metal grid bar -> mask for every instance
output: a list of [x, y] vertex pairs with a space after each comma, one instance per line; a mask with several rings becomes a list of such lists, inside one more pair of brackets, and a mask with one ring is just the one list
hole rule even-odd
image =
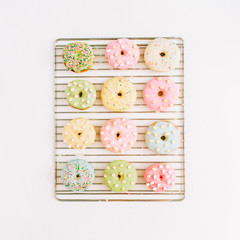
[[[138, 63], [132, 68], [128, 70], [119, 70], [111, 67], [105, 59], [104, 52], [108, 42], [118, 38], [65, 38], [57, 39], [55, 43], [55, 192], [57, 200], [68, 201], [178, 201], [184, 199], [185, 193], [185, 171], [184, 148], [184, 50], [183, 39], [176, 37], [165, 37], [177, 43], [181, 51], [181, 60], [178, 67], [174, 70], [168, 73], [162, 73], [151, 71], [144, 63], [143, 56], [144, 50], [148, 43], [155, 38], [130, 37], [140, 48], [140, 58]], [[137, 127], [139, 132], [137, 141], [134, 147], [124, 154], [112, 153], [105, 149], [101, 143], [99, 136], [100, 128], [105, 121], [118, 117], [123, 117], [128, 118], [134, 121]], [[112, 112], [103, 107], [100, 97], [100, 93], [102, 85], [105, 81], [116, 76], [123, 76], [130, 79], [136, 87], [137, 93], [137, 99], [135, 104], [129, 111], [122, 113], [116, 112]], [[156, 113], [147, 108], [142, 97], [142, 90], [147, 81], [157, 76], [171, 77], [179, 87], [180, 91], [180, 95], [174, 107], [160, 113]], [[158, 120], [169, 120], [174, 122], [180, 130], [182, 141], [179, 148], [175, 152], [168, 154], [157, 155], [150, 151], [146, 146], [144, 138], [145, 133], [148, 126]], [[103, 183], [103, 172], [107, 164], [112, 161], [120, 159], [130, 161], [136, 168], [138, 175], [138, 180], [134, 188], [126, 193], [116, 193], [109, 190]], [[74, 158], [81, 158], [91, 162], [95, 169], [96, 176], [92, 186], [85, 192], [76, 193], [70, 190], [63, 185], [60, 175], [62, 168], [67, 162]], [[66, 122], [77, 117], [81, 117], [90, 119], [96, 127], [97, 135], [95, 143], [87, 149], [68, 149], [62, 139], [62, 129]], [[75, 41], [81, 41], [88, 42], [93, 48], [95, 59], [93, 66], [90, 70], [84, 73], [74, 73], [67, 70], [64, 65], [62, 59], [62, 50], [65, 45]], [[75, 79], [84, 79], [92, 82], [96, 88], [97, 92], [97, 98], [94, 105], [89, 109], [82, 111], [77, 110], [70, 107], [64, 95], [65, 89], [68, 83]], [[145, 186], [143, 176], [144, 170], [150, 165], [157, 162], [168, 163], [175, 168], [177, 177], [176, 185], [172, 188], [162, 193], [154, 192]]]

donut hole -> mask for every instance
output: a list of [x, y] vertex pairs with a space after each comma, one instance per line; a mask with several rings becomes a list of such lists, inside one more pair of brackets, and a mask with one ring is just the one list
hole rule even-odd
[[158, 94], [159, 97], [162, 97], [164, 93], [162, 92], [164, 91], [159, 91]]
[[116, 134], [117, 139], [118, 138], [120, 137], [120, 133], [118, 131]]
[[120, 97], [122, 97], [122, 92], [118, 92], [117, 95]]
[[76, 174], [76, 178], [80, 178], [80, 174]]
[[118, 180], [121, 181], [125, 178], [124, 177], [123, 175], [120, 174], [122, 173], [118, 173], [117, 176]]
[[76, 131], [74, 131], [74, 135], [78, 138], [80, 138], [82, 134], [82, 132]]
[[82, 53], [79, 51], [75, 51], [73, 54], [73, 58], [78, 60], [78, 59], [82, 57]]
[[120, 54], [123, 56], [126, 54], [124, 50], [121, 50]]
[[83, 93], [81, 92], [79, 92], [79, 97], [82, 97]]
[[168, 138], [164, 135], [163, 135], [160, 137], [162, 141], [164, 141]]
[[158, 54], [162, 57], [163, 57], [167, 54], [164, 52], [162, 52]]

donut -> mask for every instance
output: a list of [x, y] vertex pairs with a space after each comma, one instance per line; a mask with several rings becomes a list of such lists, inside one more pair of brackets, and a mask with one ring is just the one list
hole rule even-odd
[[80, 149], [84, 149], [88, 147], [94, 143], [96, 136], [96, 131], [94, 126], [90, 120], [82, 118], [77, 118], [75, 119], [70, 120], [72, 121], [67, 122], [63, 129], [62, 135], [63, 137], [63, 141], [67, 144], [69, 148]]
[[112, 152], [117, 153], [121, 152], [122, 153], [126, 152], [127, 151], [132, 148], [132, 147], [135, 143], [137, 139], [137, 135], [138, 135], [136, 127], [132, 121], [124, 118], [117, 118], [109, 120], [102, 126], [100, 133], [100, 137], [103, 144], [105, 148]]
[[143, 97], [144, 101], [146, 104], [151, 110], [159, 112], [167, 109], [175, 104], [179, 95], [179, 90], [176, 84], [170, 78], [166, 77], [156, 77], [147, 82], [147, 83], [144, 88], [143, 93]]
[[83, 80], [75, 80], [69, 83], [68, 82], [68, 86], [65, 91], [66, 98], [69, 104], [73, 107], [78, 109], [83, 110], [87, 109], [93, 105], [96, 99], [96, 91], [94, 87], [90, 82]]
[[116, 111], [120, 112], [125, 111], [131, 108], [134, 104], [136, 100], [136, 90], [131, 82], [127, 79], [123, 77], [115, 77], [105, 82], [102, 88], [101, 93], [101, 97], [103, 105], [107, 108], [112, 111]]
[[110, 189], [115, 192], [125, 192], [133, 188], [137, 181], [137, 173], [135, 167], [130, 164], [129, 162], [122, 160], [115, 160], [113, 161], [107, 165], [104, 171], [104, 184]]
[[162, 192], [168, 189], [169, 189], [175, 184], [176, 178], [175, 170], [169, 165], [167, 164], [155, 163], [147, 168], [144, 173], [144, 179], [146, 183], [146, 186], [153, 190], [153, 191]]
[[67, 44], [63, 50], [62, 56], [64, 64], [67, 68], [67, 69], [77, 73], [83, 72], [89, 70], [93, 64], [94, 58], [94, 56], [93, 51], [89, 44], [82, 42], [75, 42], [73, 43]]
[[76, 159], [69, 161], [65, 167], [62, 170], [61, 176], [64, 184], [68, 188], [73, 191], [85, 191], [92, 183], [94, 179], [95, 175], [94, 169], [92, 165], [86, 161], [81, 159]]
[[145, 50], [144, 55], [144, 59], [147, 66], [152, 70], [160, 72], [165, 71], [169, 71], [174, 69], [178, 66], [180, 59], [180, 51], [177, 45], [170, 40], [163, 38], [157, 38], [155, 39], [149, 43]]
[[154, 152], [158, 154], [167, 154], [172, 152], [177, 149], [180, 143], [180, 132], [174, 124], [168, 121], [163, 121], [159, 120], [148, 127], [145, 137], [146, 143], [148, 148]]
[[119, 39], [111, 41], [108, 45], [105, 51], [105, 57], [109, 64], [114, 67], [120, 69], [127, 69], [133, 66], [138, 62], [140, 54], [138, 46], [132, 41], [128, 39], [124, 38], [123, 39]]

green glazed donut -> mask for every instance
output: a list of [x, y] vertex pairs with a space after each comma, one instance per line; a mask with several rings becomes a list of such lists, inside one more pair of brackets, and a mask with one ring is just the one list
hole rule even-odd
[[86, 71], [90, 69], [93, 64], [94, 58], [94, 56], [92, 48], [87, 43], [81, 42], [74, 42], [76, 43], [71, 43], [65, 46], [63, 50], [62, 56], [64, 64], [67, 68], [67, 69], [78, 73]]
[[136, 183], [137, 179], [137, 173], [135, 167], [132, 166], [129, 162], [122, 160], [115, 160], [110, 163], [109, 163], [105, 169], [104, 174], [104, 184], [110, 189], [115, 192], [125, 192], [133, 188], [133, 187]]
[[68, 86], [65, 91], [66, 98], [68, 102], [72, 107], [82, 110], [84, 110], [92, 106], [94, 103], [96, 99], [96, 91], [93, 85], [89, 82], [85, 80], [74, 80], [68, 84]]

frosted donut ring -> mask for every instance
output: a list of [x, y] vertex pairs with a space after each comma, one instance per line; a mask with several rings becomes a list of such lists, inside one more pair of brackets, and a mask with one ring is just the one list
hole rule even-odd
[[136, 100], [136, 90], [132, 83], [127, 79], [123, 77], [115, 77], [105, 82], [102, 88], [101, 93], [101, 97], [103, 105], [107, 108], [112, 111], [116, 111], [120, 112], [125, 111], [131, 108], [134, 104]]
[[82, 118], [77, 118], [75, 119], [70, 120], [72, 121], [67, 122], [63, 129], [62, 135], [63, 137], [63, 141], [67, 144], [69, 148], [80, 149], [84, 149], [88, 147], [94, 143], [96, 136], [96, 131], [94, 126], [90, 120]]
[[177, 45], [170, 40], [163, 38], [157, 38], [152, 41], [149, 44], [146, 48], [144, 54], [144, 59], [147, 66], [152, 70], [161, 72], [162, 71], [169, 71], [174, 69], [178, 66], [180, 59], [180, 51]]
[[91, 47], [87, 43], [81, 42], [74, 42], [76, 43], [71, 43], [65, 46], [63, 50], [62, 56], [64, 64], [67, 68], [67, 69], [77, 73], [86, 71], [90, 69], [93, 64], [94, 58], [93, 51]]
[[114, 67], [120, 69], [127, 69], [135, 65], [138, 61], [140, 54], [138, 46], [132, 41], [124, 38], [122, 39], [115, 40], [110, 42], [107, 47], [105, 53], [105, 57], [109, 64]]
[[146, 143], [148, 148], [154, 152], [158, 154], [167, 154], [172, 152], [177, 149], [180, 143], [180, 132], [177, 128], [173, 123], [166, 121], [162, 121], [160, 120], [148, 127], [145, 137]]
[[96, 91], [92, 83], [89, 82], [84, 80], [75, 80], [69, 83], [68, 82], [68, 86], [65, 91], [66, 98], [68, 102], [71, 106], [80, 110], [84, 110], [92, 106], [94, 103], [96, 99]]
[[168, 189], [169, 189], [174, 185], [176, 181], [176, 177], [175, 170], [169, 165], [158, 163], [157, 163], [150, 166], [145, 170], [144, 175], [144, 179], [146, 183], [146, 186], [153, 190], [153, 191], [162, 192]]
[[154, 111], [163, 111], [171, 107], [176, 103], [177, 99], [179, 96], [179, 90], [176, 84], [170, 78], [166, 77], [158, 77], [149, 81], [145, 86], [143, 91], [143, 95], [144, 101], [148, 107]]
[[110, 163], [107, 166], [104, 171], [104, 181], [105, 185], [113, 191], [116, 192], [125, 192], [133, 188], [137, 181], [137, 173], [135, 167], [130, 164], [129, 162], [122, 160], [115, 160]]
[[117, 119], [112, 119], [106, 122], [102, 127], [100, 133], [100, 137], [102, 142], [106, 149], [107, 149], [112, 152], [117, 153], [121, 152], [122, 153], [127, 151], [132, 148], [132, 147], [135, 143], [137, 139], [137, 135], [138, 135], [136, 127], [132, 121], [124, 118], [115, 118]]
[[85, 191], [92, 183], [94, 179], [95, 175], [94, 169], [92, 165], [86, 161], [84, 160], [79, 159], [75, 159], [70, 161], [69, 161], [65, 167], [63, 168], [61, 176], [63, 181], [64, 185], [73, 191]]

